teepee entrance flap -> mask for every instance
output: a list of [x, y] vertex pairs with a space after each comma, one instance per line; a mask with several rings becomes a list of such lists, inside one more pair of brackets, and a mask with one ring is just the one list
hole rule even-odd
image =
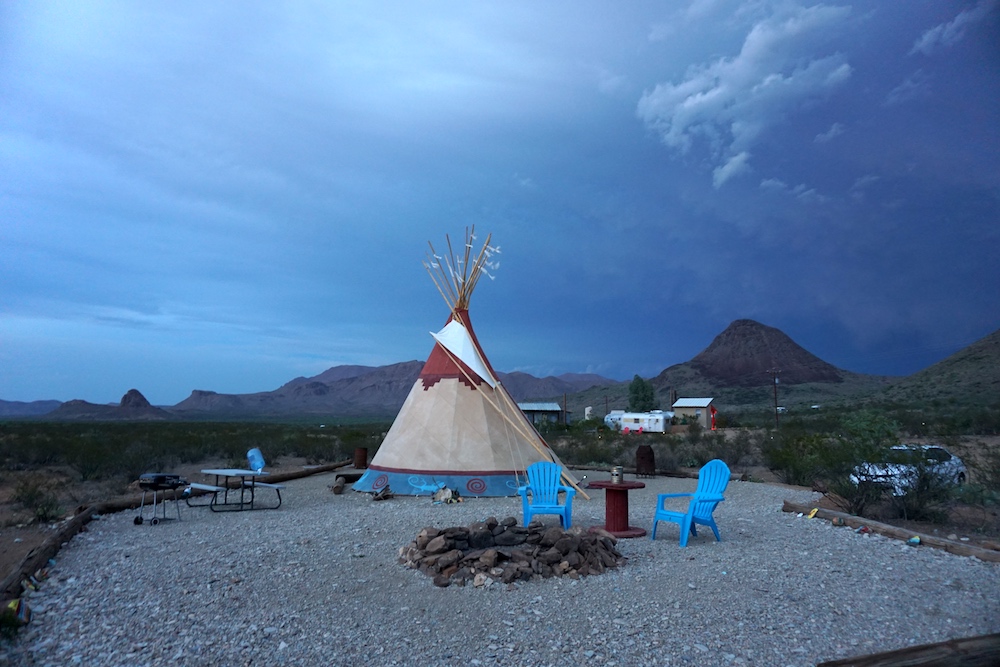
[[442, 330], [436, 333], [431, 333], [435, 340], [476, 374], [492, 388], [496, 388], [496, 380], [489, 371], [467, 329], [458, 320], [452, 319]]

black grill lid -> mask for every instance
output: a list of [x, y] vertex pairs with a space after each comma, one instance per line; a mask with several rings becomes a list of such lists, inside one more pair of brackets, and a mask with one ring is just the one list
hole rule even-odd
[[140, 487], [151, 489], [155, 488], [162, 489], [175, 489], [188, 483], [179, 474], [165, 473], [147, 473], [140, 475], [139, 481]]

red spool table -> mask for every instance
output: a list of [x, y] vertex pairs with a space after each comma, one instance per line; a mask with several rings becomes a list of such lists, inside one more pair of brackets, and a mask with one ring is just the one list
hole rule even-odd
[[595, 481], [589, 483], [587, 488], [605, 489], [606, 495], [606, 525], [601, 528], [618, 538], [632, 538], [641, 537], [647, 534], [647, 530], [637, 527], [628, 526], [629, 511], [628, 504], [628, 494], [630, 490], [645, 488], [645, 484], [637, 481], [627, 482]]

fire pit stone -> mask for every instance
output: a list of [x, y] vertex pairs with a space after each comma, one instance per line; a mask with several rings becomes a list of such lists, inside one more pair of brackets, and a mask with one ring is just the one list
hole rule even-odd
[[547, 527], [537, 520], [526, 526], [518, 526], [515, 518], [509, 518], [499, 521], [492, 517], [484, 522], [476, 522], [467, 527], [436, 528], [430, 527], [422, 529], [413, 541], [399, 550], [399, 563], [432, 577], [435, 586], [464, 585], [469, 582], [478, 587], [498, 580], [508, 584], [516, 582], [560, 576], [575, 578], [601, 573], [624, 564], [627, 560], [616, 548], [617, 539], [604, 531], [589, 532], [579, 528], [572, 528], [565, 531], [558, 527]]

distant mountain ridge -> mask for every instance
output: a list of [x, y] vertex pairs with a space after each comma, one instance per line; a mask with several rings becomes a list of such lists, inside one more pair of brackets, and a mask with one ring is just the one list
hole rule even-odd
[[202, 417], [208, 414], [231, 416], [277, 416], [287, 414], [321, 414], [357, 417], [386, 417], [398, 410], [419, 374], [423, 364], [417, 360], [378, 367], [346, 366], [332, 368], [312, 378], [296, 378], [274, 391], [233, 395], [195, 389], [187, 399], [169, 408], [176, 415]]
[[[357, 417], [378, 417], [391, 418], [399, 410], [420, 373], [424, 362], [410, 361], [379, 367], [355, 366], [333, 367], [316, 376], [296, 378], [274, 391], [251, 394], [230, 395], [196, 390], [186, 399], [169, 409], [178, 416], [209, 414], [275, 416], [286, 414], [324, 414]], [[521, 401], [577, 391], [602, 383], [611, 384], [616, 381], [590, 374], [566, 374], [558, 377], [536, 378], [527, 373], [499, 373], [501, 381], [515, 399]]]
[[95, 404], [80, 400], [73, 400], [63, 403], [54, 410], [44, 415], [47, 418], [58, 420], [89, 421], [163, 421], [175, 419], [173, 415], [165, 410], [151, 405], [145, 397], [137, 389], [130, 389], [122, 398], [118, 405], [107, 405]]
[[[926, 369], [905, 378], [890, 378], [854, 373], [839, 369], [811, 354], [778, 329], [745, 318], [731, 323], [708, 347], [686, 363], [672, 365], [650, 380], [664, 405], [669, 395], [715, 397], [717, 405], [730, 407], [770, 401], [774, 372], [779, 371], [782, 401], [817, 403], [849, 397], [863, 397], [867, 400], [924, 401], [970, 396], [985, 404], [1000, 402], [1000, 329]], [[313, 377], [298, 377], [271, 391], [243, 394], [227, 394], [195, 389], [188, 398], [173, 406], [162, 408], [151, 406], [137, 390], [130, 390], [118, 405], [97, 405], [81, 401], [0, 402], [0, 416], [74, 420], [248, 419], [311, 415], [365, 419], [391, 419], [399, 409], [424, 365], [418, 360], [378, 367], [350, 365], [332, 367]], [[523, 372], [499, 373], [502, 382], [517, 401], [564, 400], [578, 419], [588, 405], [602, 415], [605, 409], [625, 407], [629, 384], [590, 374], [567, 374], [539, 379]]]
[[0, 417], [12, 417], [39, 416], [49, 413], [60, 406], [63, 402], [56, 400], [39, 400], [27, 402], [21, 401], [10, 401], [0, 400]]

